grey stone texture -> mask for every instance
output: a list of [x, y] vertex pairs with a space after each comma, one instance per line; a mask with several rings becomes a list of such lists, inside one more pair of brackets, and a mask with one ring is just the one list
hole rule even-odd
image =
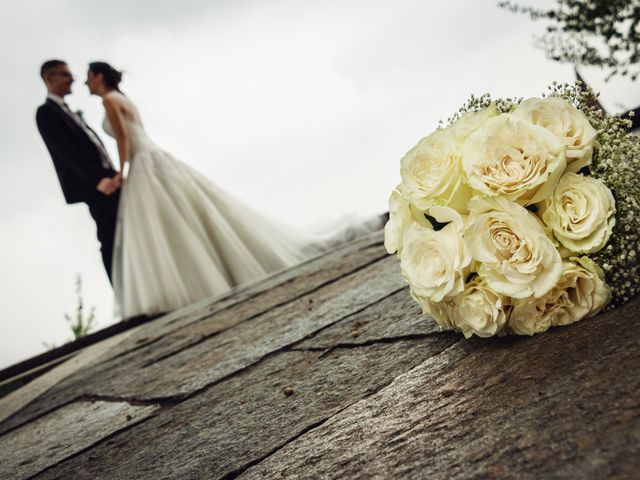
[[172, 313], [137, 328], [94, 363], [71, 374], [0, 423], [0, 478], [73, 479], [361, 478], [634, 478], [640, 467], [640, 353], [638, 348], [640, 301], [635, 300], [620, 309], [536, 336], [466, 340], [457, 333], [441, 331], [410, 297], [396, 258], [385, 254], [380, 231], [265, 280]]

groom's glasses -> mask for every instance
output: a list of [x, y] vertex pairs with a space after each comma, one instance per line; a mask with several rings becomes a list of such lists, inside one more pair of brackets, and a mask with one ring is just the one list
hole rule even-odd
[[73, 78], [73, 75], [69, 72], [52, 72], [51, 75], [56, 76], [61, 76], [69, 78]]

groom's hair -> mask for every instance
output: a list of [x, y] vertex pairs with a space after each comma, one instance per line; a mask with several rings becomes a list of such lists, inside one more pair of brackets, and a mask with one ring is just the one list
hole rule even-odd
[[42, 64], [42, 65], [40, 69], [40, 75], [43, 80], [45, 76], [45, 75], [48, 71], [61, 65], [67, 65], [66, 62], [65, 62], [61, 60], [54, 59], [46, 61]]

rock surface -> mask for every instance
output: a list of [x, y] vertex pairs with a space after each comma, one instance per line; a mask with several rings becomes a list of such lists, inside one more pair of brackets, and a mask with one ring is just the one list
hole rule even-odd
[[413, 302], [400, 275], [396, 258], [385, 254], [379, 232], [255, 284], [181, 310], [138, 327], [85, 367], [71, 370], [55, 384], [0, 423], [0, 478], [72, 478], [76, 479], [173, 478], [633, 478], [640, 467], [640, 353], [638, 349], [640, 301], [589, 320], [534, 336], [467, 340], [457, 333], [443, 332]]
[[19, 478], [26, 478], [80, 451], [87, 449], [113, 434], [134, 425], [152, 414], [158, 408], [153, 406], [134, 406], [125, 402], [87, 401], [79, 401], [65, 406], [46, 416], [33, 421], [28, 428], [17, 429], [0, 437], [0, 450], [3, 454], [0, 461], [0, 478], [6, 479]]

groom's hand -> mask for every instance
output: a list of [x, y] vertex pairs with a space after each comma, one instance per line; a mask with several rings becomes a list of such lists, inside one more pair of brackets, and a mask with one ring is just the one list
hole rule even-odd
[[96, 189], [105, 195], [109, 196], [119, 188], [119, 184], [111, 178], [107, 177], [102, 178], [96, 187]]

